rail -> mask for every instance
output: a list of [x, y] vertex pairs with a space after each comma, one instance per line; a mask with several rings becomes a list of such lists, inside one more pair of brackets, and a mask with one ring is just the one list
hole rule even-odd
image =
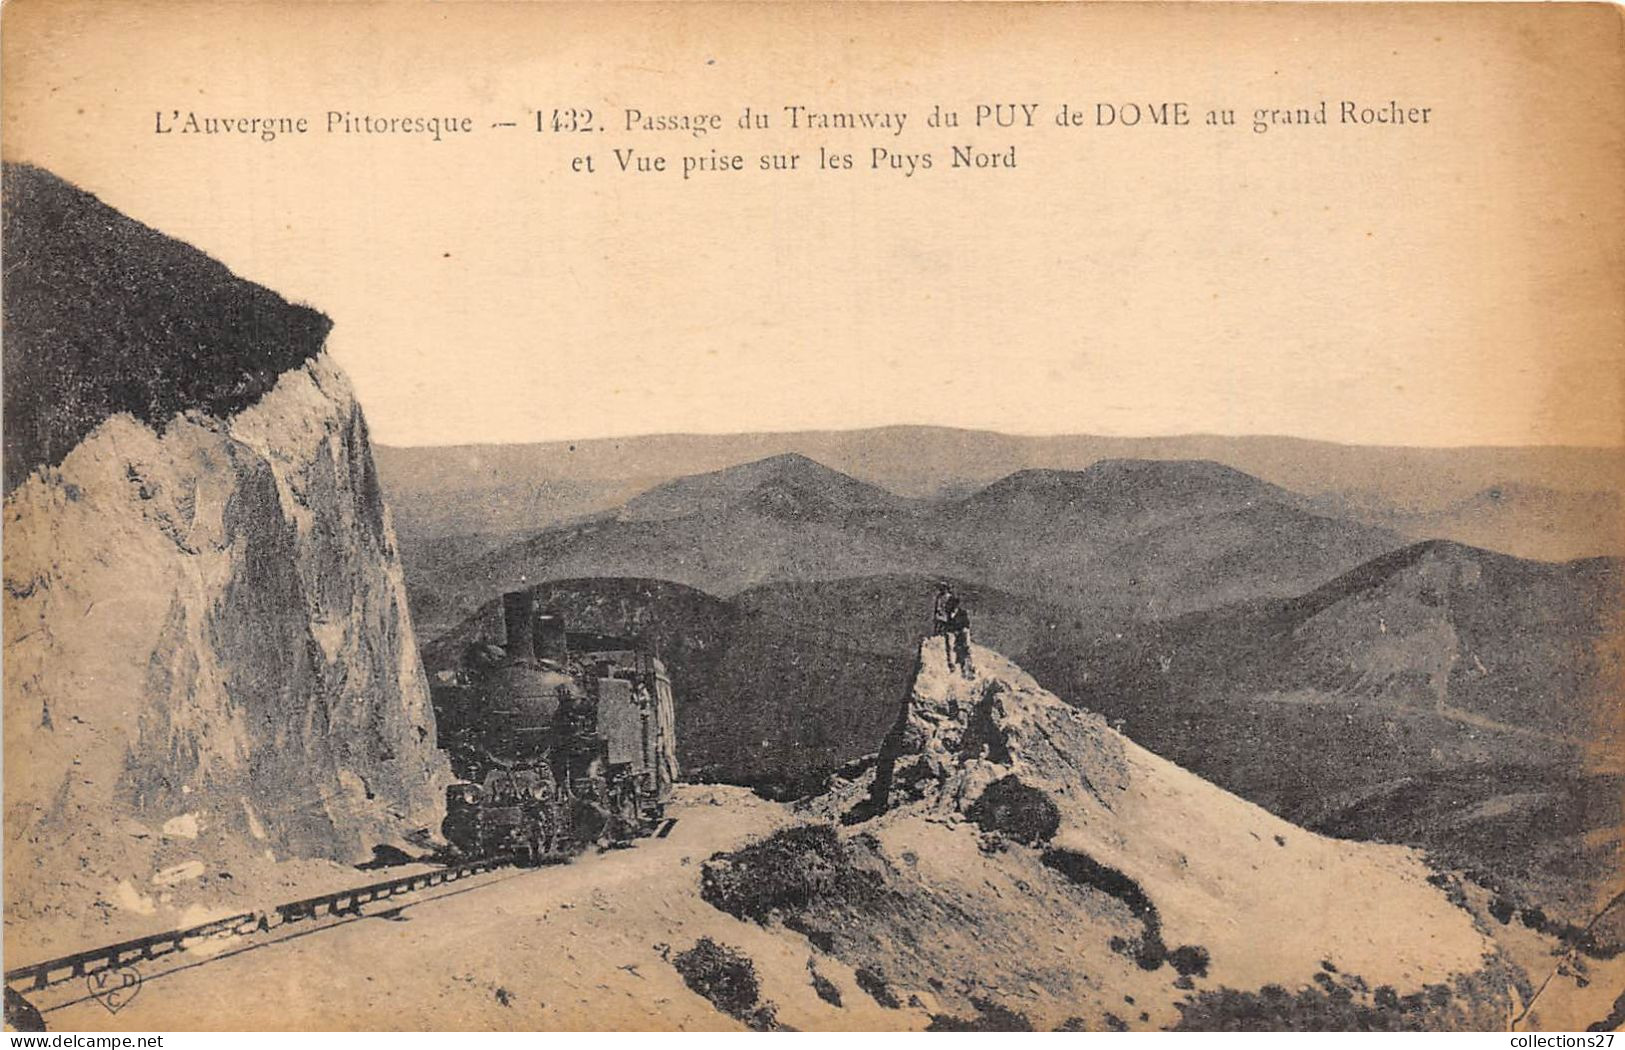
[[6, 986], [21, 985], [27, 990], [36, 991], [107, 969], [114, 969], [132, 962], [156, 959], [185, 949], [190, 943], [225, 936], [245, 936], [295, 922], [357, 913], [362, 905], [454, 881], [511, 865], [515, 858], [506, 856], [484, 859], [276, 905], [270, 909], [237, 914], [184, 929], [157, 933], [4, 971]]

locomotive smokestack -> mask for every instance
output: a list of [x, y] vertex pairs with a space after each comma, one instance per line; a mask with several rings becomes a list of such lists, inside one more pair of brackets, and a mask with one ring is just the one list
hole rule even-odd
[[506, 648], [510, 659], [533, 659], [535, 655], [535, 646], [533, 622], [535, 596], [528, 590], [505, 592], [503, 602], [506, 637]]
[[568, 659], [567, 630], [566, 623], [562, 614], [551, 610], [536, 611], [534, 619], [534, 639], [535, 653], [538, 659], [552, 661], [562, 666]]

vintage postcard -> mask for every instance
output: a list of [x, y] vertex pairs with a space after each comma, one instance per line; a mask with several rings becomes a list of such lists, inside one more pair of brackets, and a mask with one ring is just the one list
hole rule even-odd
[[1607, 1043], [1625, 1022], [1621, 557], [1625, 556], [1625, 43], [1623, 9], [1605, 4], [353, 3], [13, 0], [3, 8], [4, 1020], [15, 1032], [377, 1031], [1569, 1031]]

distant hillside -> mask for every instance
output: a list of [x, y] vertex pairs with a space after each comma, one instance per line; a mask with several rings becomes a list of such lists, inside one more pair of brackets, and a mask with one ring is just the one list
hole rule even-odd
[[615, 515], [620, 521], [640, 522], [666, 521], [726, 509], [744, 509], [797, 520], [813, 520], [844, 523], [853, 518], [887, 514], [903, 510], [906, 502], [886, 490], [864, 483], [796, 454], [785, 454], [704, 474], [680, 478], [658, 486], [628, 501]]
[[414, 612], [434, 635], [493, 595], [528, 581], [612, 577], [663, 579], [723, 597], [768, 582], [849, 577], [895, 572], [937, 574], [952, 564], [952, 558], [933, 547], [911, 503], [798, 456], [784, 456], [667, 483], [631, 500], [616, 512], [553, 528], [457, 562], [446, 559], [420, 573], [414, 583]]
[[1226, 511], [1278, 497], [1289, 500], [1287, 493], [1251, 477], [1210, 462], [1140, 462], [1104, 461], [1081, 471], [1021, 470], [942, 508], [940, 514], [959, 546], [984, 553], [988, 576], [1076, 577], [1079, 565], [1168, 522]]
[[1284, 596], [1324, 581], [1403, 541], [1390, 531], [1307, 513], [1305, 498], [1217, 463], [1202, 461], [1101, 461], [1084, 471], [1022, 471], [939, 511], [953, 543], [965, 553], [965, 573], [1053, 601], [1153, 617], [1261, 595]]
[[[1414, 538], [1444, 537], [1492, 550], [1510, 552], [1533, 549], [1544, 560], [1556, 561], [1618, 553], [1625, 542], [1625, 507], [1617, 490], [1565, 491], [1539, 485], [1510, 483], [1487, 488], [1469, 497], [1429, 511], [1386, 514], [1386, 520], [1394, 528]], [[1599, 484], [1611, 480], [1600, 476]]]
[[1311, 513], [1288, 503], [1262, 502], [1207, 516], [1177, 520], [1155, 528], [1114, 548], [1099, 567], [1095, 579], [1102, 595], [1116, 595], [1118, 606], [1133, 608], [1140, 618], [1160, 618], [1271, 594], [1280, 595], [1303, 591], [1403, 543], [1393, 531]]
[[[838, 633], [854, 648], [889, 656], [911, 649], [928, 630], [937, 581], [933, 577], [891, 574], [829, 581], [799, 581], [764, 585], [741, 592], [732, 602], [739, 608], [765, 614], [792, 624], [808, 623], [818, 630]], [[1031, 597], [1008, 592], [971, 581], [953, 578], [949, 581], [972, 614], [975, 636], [1009, 651], [1022, 651], [1061, 630], [1074, 629], [1083, 623], [1076, 611], [1048, 605]]]
[[1128, 526], [1170, 517], [1196, 516], [1266, 500], [1290, 501], [1295, 498], [1287, 491], [1217, 462], [1201, 460], [1102, 460], [1083, 470], [1028, 469], [1011, 474], [963, 500], [961, 512], [972, 518], [989, 510], [1002, 517], [1018, 506], [1028, 515], [1045, 515], [1061, 511], [1074, 514], [1086, 512]]
[[[1120, 720], [1135, 739], [1285, 816], [1359, 837], [1385, 837], [1471, 852], [1476, 859], [1513, 874], [1611, 870], [1615, 839], [1585, 835], [1618, 829], [1621, 734], [1617, 696], [1620, 562], [1602, 559], [1558, 565], [1528, 562], [1454, 544], [1428, 541], [1386, 554], [1298, 598], [1225, 606], [1159, 622], [1119, 624], [1110, 638], [1047, 645], [1024, 659], [1044, 681], [1078, 703]], [[1397, 807], [1411, 812], [1406, 821], [1388, 820]], [[1491, 838], [1503, 844], [1494, 856], [1484, 850]]]
[[[437, 567], [434, 551], [448, 545], [467, 548], [484, 544], [483, 550], [531, 536], [545, 528], [608, 513], [662, 478], [599, 482], [560, 480], [496, 480], [495, 472], [478, 475], [445, 488], [428, 491], [390, 481], [389, 457], [379, 456], [379, 470], [392, 502], [404, 558], [410, 566]], [[500, 542], [487, 544], [491, 538], [500, 538]]]

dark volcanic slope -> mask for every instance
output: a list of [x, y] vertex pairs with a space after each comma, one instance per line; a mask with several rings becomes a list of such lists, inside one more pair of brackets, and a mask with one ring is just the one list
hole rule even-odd
[[1388, 530], [1309, 513], [1302, 497], [1219, 464], [1201, 461], [1103, 461], [1081, 472], [1032, 470], [1012, 475], [941, 511], [945, 529], [962, 557], [967, 575], [1049, 600], [1144, 616], [1191, 610], [1223, 602], [1263, 596], [1287, 596], [1324, 581], [1401, 542]]
[[1084, 706], [1125, 721], [1129, 734], [1176, 761], [1296, 821], [1359, 837], [1388, 837], [1448, 849], [1513, 874], [1535, 877], [1567, 870], [1595, 873], [1611, 864], [1611, 840], [1582, 837], [1618, 827], [1620, 745], [1614, 644], [1621, 572], [1618, 561], [1600, 559], [1556, 565], [1523, 561], [1446, 542], [1426, 542], [1384, 555], [1300, 597], [1213, 609], [1163, 622], [1119, 625], [1119, 634], [1050, 646], [1024, 660], [1050, 685]]
[[1151, 529], [1113, 549], [1092, 576], [1103, 597], [1109, 595], [1141, 616], [1165, 617], [1263, 596], [1298, 594], [1401, 544], [1400, 536], [1387, 530], [1308, 512], [1286, 503], [1265, 501], [1210, 515], [1182, 519]]
[[3, 173], [4, 245], [4, 468], [7, 493], [36, 467], [56, 464], [100, 422], [122, 411], [158, 428], [178, 413], [195, 409], [224, 418], [256, 402], [282, 374], [316, 356], [331, 324], [323, 315], [239, 278], [205, 254], [142, 225], [41, 169], [7, 164]]

